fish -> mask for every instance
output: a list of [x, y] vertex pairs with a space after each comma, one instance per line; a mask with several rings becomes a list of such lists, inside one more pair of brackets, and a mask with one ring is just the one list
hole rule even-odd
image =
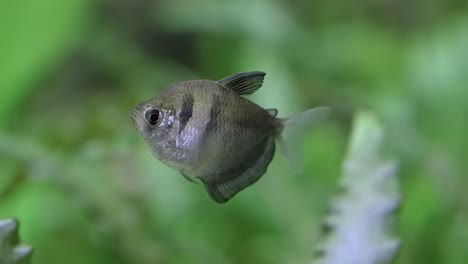
[[137, 104], [129, 113], [134, 126], [155, 157], [163, 163], [179, 172], [189, 181], [202, 182], [208, 194], [215, 202], [225, 203], [242, 190], [258, 181], [265, 173], [274, 155], [277, 142], [284, 154], [292, 170], [301, 170], [302, 164], [300, 152], [301, 140], [310, 128], [326, 117], [330, 111], [330, 107], [322, 106], [316, 107], [294, 116], [285, 118], [277, 118], [278, 109], [265, 109], [243, 97], [254, 93], [262, 86], [266, 73], [261, 71], [235, 73], [220, 80], [192, 80], [180, 82], [172, 85], [155, 97]]

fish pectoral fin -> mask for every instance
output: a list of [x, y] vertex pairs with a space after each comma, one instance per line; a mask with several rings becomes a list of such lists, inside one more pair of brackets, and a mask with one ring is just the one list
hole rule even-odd
[[264, 77], [266, 73], [259, 71], [254, 71], [250, 72], [242, 72], [231, 75], [224, 78], [216, 82], [226, 88], [231, 90], [235, 92], [240, 95], [252, 94], [256, 91], [262, 86]]
[[227, 180], [219, 182], [215, 182], [203, 181], [205, 188], [210, 196], [213, 200], [219, 203], [223, 203], [228, 201], [236, 194], [245, 188], [253, 184], [266, 172], [267, 168], [273, 157], [275, 149], [275, 144], [274, 139], [269, 139], [267, 144], [263, 153], [253, 165], [248, 168], [244, 171], [233, 177]]
[[182, 172], [181, 171], [182, 176], [187, 180], [193, 183], [198, 184], [200, 184], [198, 182], [193, 179]]
[[266, 110], [270, 116], [275, 117], [277, 116], [278, 112], [278, 110], [274, 108], [270, 108], [272, 109], [266, 109]]

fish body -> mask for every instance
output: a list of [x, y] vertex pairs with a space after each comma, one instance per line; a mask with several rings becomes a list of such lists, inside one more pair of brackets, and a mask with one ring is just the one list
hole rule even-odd
[[[181, 172], [187, 179], [192, 181], [201, 180], [212, 199], [221, 203], [227, 201], [240, 191], [258, 180], [266, 171], [275, 151], [275, 143], [277, 139], [284, 143], [285, 151], [289, 153], [284, 133], [286, 127], [290, 123], [293, 128], [299, 119], [284, 119], [276, 118], [277, 109], [265, 109], [242, 97], [242, 95], [251, 94], [261, 87], [265, 74], [261, 72], [244, 72], [232, 75], [218, 81], [208, 80], [197, 80], [181, 82], [171, 86], [159, 95], [149, 100], [140, 103], [131, 110], [131, 118], [137, 130], [141, 136], [150, 147], [155, 157], [167, 165]], [[313, 120], [323, 116], [328, 109], [323, 108], [318, 111], [314, 109]]]

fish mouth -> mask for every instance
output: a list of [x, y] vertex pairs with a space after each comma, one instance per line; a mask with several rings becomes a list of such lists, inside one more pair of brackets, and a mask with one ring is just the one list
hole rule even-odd
[[135, 128], [136, 129], [138, 130], [137, 121], [138, 116], [138, 112], [135, 108], [131, 110], [130, 113], [130, 117]]

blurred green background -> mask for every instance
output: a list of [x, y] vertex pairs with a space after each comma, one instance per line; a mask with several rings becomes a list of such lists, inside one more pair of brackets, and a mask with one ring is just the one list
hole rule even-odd
[[[361, 108], [374, 110], [384, 123], [387, 134], [387, 155], [400, 161], [400, 176], [404, 198], [398, 225], [403, 244], [396, 263], [468, 263], [468, 174], [468, 2], [463, 0], [298, 1], [132, 0], [23, 0], [0, 1], [0, 217], [17, 217], [22, 224], [21, 233], [23, 240], [35, 247], [34, 264], [121, 263], [309, 263], [320, 234], [320, 223], [327, 211], [329, 200], [334, 194], [349, 134], [352, 112]], [[237, 71], [262, 70], [267, 72], [264, 87], [248, 98], [266, 108], [277, 107], [282, 117], [319, 105], [330, 105], [334, 115], [306, 138], [306, 173], [301, 176], [293, 176], [279, 151], [267, 173], [258, 183], [243, 191], [227, 204], [219, 205], [210, 200], [202, 187], [189, 183], [176, 172], [154, 159], [133, 128], [128, 112], [138, 102], [154, 96], [174, 82], [190, 79], [219, 79]]]

